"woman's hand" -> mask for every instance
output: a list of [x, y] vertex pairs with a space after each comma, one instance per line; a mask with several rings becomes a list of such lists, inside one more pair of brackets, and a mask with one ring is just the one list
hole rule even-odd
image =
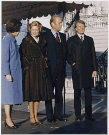
[[12, 82], [12, 77], [9, 73], [9, 75], [6, 75], [6, 80], [10, 82]]
[[74, 63], [71, 65], [74, 66], [76, 64]]

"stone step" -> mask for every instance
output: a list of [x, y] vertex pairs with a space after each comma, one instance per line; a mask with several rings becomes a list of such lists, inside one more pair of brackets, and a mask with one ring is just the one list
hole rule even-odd
[[98, 48], [94, 47], [96, 48], [95, 51], [98, 52], [102, 53], [108, 48], [106, 47], [100, 47]]
[[95, 31], [94, 33], [92, 32], [87, 32], [89, 31], [85, 32], [85, 34], [94, 38], [94, 36], [99, 36], [108, 37], [107, 33], [108, 33], [108, 31], [106, 32], [99, 32]]
[[99, 39], [101, 40], [97, 39], [93, 41], [95, 42], [94, 43], [95, 45], [99, 44], [104, 46], [105, 44], [108, 48], [108, 40], [103, 40]]
[[108, 27], [103, 27], [99, 28], [87, 28], [86, 27], [85, 32], [91, 33], [94, 32], [92, 33], [101, 32], [108, 32]]
[[86, 28], [85, 30], [85, 34], [93, 38], [94, 40], [95, 47], [95, 51], [98, 52], [103, 53], [108, 47], [108, 28], [107, 27], [103, 27], [101, 28]]
[[106, 47], [107, 50], [108, 46], [109, 45], [102, 43], [104, 44], [101, 44], [97, 43], [96, 45], [95, 43], [95, 48], [103, 48], [103, 51]]
[[[108, 42], [108, 36], [107, 35], [105, 36], [100, 35], [98, 36], [99, 35], [94, 35], [93, 37], [94, 41], [99, 40], [101, 40], [105, 42]], [[92, 36], [91, 35], [91, 37], [92, 37]]]

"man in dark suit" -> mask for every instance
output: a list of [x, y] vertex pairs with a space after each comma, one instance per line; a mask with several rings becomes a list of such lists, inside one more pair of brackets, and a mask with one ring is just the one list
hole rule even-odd
[[74, 99], [75, 117], [76, 115], [75, 120], [77, 121], [81, 121], [81, 89], [84, 88], [85, 94], [85, 119], [93, 121], [95, 120], [92, 116], [92, 100], [91, 91], [91, 87], [93, 87], [93, 77], [96, 77], [97, 75], [97, 67], [95, 50], [94, 43], [93, 39], [91, 37], [87, 36], [84, 34], [85, 28], [85, 24], [82, 20], [78, 20], [75, 24], [75, 29], [76, 27], [77, 34], [69, 38], [67, 43], [68, 47], [68, 55], [67, 59], [68, 63], [72, 66], [72, 75], [74, 91]]
[[54, 113], [53, 115], [52, 100], [49, 100], [45, 101], [46, 108], [47, 120], [48, 122], [57, 121], [55, 120], [65, 121], [65, 119], [63, 119], [63, 102], [62, 91], [64, 84], [65, 79], [66, 63], [66, 36], [58, 31], [62, 30], [61, 29], [62, 25], [62, 21], [60, 17], [55, 15], [51, 17], [50, 24], [52, 28], [46, 32], [45, 37], [47, 43], [48, 51], [48, 57], [50, 61], [51, 73], [51, 77], [53, 84], [54, 89], [55, 87], [55, 102]]

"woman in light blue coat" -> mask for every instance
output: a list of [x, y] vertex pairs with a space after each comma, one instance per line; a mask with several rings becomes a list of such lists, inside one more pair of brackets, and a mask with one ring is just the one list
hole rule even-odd
[[21, 104], [23, 101], [22, 83], [22, 74], [20, 58], [19, 49], [17, 44], [16, 41], [15, 37], [19, 35], [21, 25], [20, 21], [16, 20], [18, 19], [13, 18], [13, 19], [8, 20], [6, 24], [6, 29], [7, 33], [5, 37], [2, 41], [2, 72], [1, 81], [2, 79], [1, 88], [1, 103], [4, 104], [5, 112], [6, 116], [5, 127], [11, 128], [14, 129], [18, 127], [13, 123], [13, 122], [10, 115], [11, 111], [10, 111], [11, 106], [15, 104]]

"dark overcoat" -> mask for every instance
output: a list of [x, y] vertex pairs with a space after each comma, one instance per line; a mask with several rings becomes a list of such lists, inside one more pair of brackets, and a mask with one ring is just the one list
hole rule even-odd
[[[66, 53], [66, 38], [65, 34], [59, 32], [61, 41], [61, 44], [58, 44], [58, 42], [52, 33], [51, 30], [47, 30], [46, 35], [45, 33], [45, 38], [47, 43], [48, 51], [48, 56], [50, 60], [51, 71], [52, 77], [52, 79], [55, 75], [54, 76], [56, 69], [60, 68], [59, 69], [63, 71], [63, 81], [64, 81], [66, 73], [66, 58], [67, 60]], [[60, 53], [59, 46], [63, 47], [62, 48], [61, 52]], [[61, 58], [61, 54], [63, 55]], [[63, 64], [60, 64], [61, 63]]]
[[77, 63], [73, 66], [72, 67], [72, 73], [73, 85], [74, 89], [79, 89], [84, 88], [93, 87], [94, 81], [92, 77], [92, 73], [93, 71], [97, 71], [97, 66], [95, 50], [94, 43], [93, 39], [91, 37], [84, 35], [84, 41], [82, 42], [77, 34], [76, 35], [69, 38], [67, 42], [68, 47], [68, 51], [67, 60], [70, 65], [74, 64], [72, 63]]
[[40, 36], [39, 39], [39, 43], [36, 43], [36, 42], [30, 34], [28, 33], [26, 37], [23, 39], [19, 49], [21, 56], [21, 62], [23, 70], [25, 71], [23, 75], [24, 93], [24, 100], [27, 101], [45, 100], [49, 100], [53, 98], [53, 90], [51, 80], [49, 74], [47, 74], [46, 69], [45, 57], [47, 57], [46, 50], [47, 49], [46, 45], [46, 41], [44, 37]]

